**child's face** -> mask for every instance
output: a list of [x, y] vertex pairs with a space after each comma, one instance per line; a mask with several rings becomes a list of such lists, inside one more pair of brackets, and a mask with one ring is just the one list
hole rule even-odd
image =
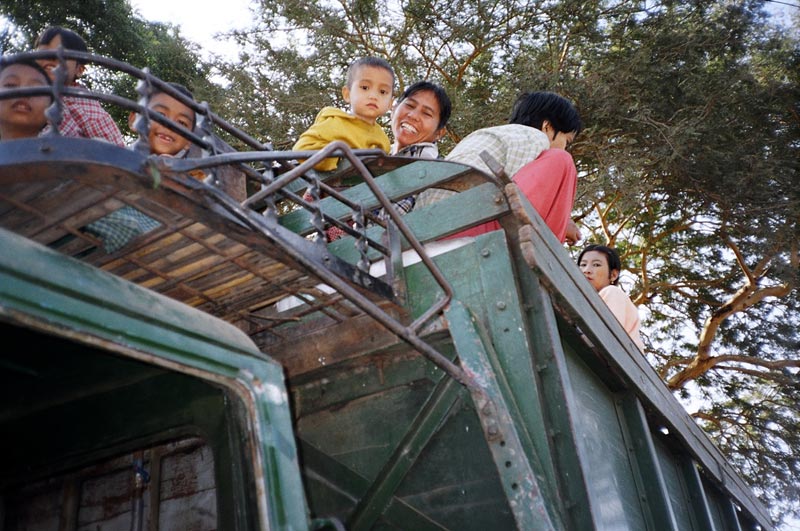
[[352, 114], [373, 125], [377, 118], [389, 110], [392, 99], [393, 77], [392, 73], [381, 67], [367, 66], [361, 66], [357, 71], [351, 86], [343, 87], [342, 91], [345, 101], [350, 104]]
[[[30, 137], [36, 136], [46, 124], [46, 120], [44, 112], [50, 103], [50, 97], [44, 96], [18, 97], [0, 100], [0, 125], [3, 131], [3, 139]], [[6, 89], [47, 86], [48, 82], [42, 73], [30, 66], [22, 64], [12, 64], [4, 68], [0, 74], [0, 91], [5, 91]]]
[[574, 140], [576, 135], [575, 132], [566, 133], [562, 132], [557, 132], [550, 141], [550, 148], [556, 148], [560, 149], [565, 150], [569, 147]]
[[541, 129], [547, 136], [550, 142], [550, 149], [554, 148], [566, 150], [574, 140], [576, 136], [576, 132], [568, 132], [568, 133], [557, 131], [548, 120], [544, 120]]
[[[194, 111], [186, 105], [164, 93], [158, 93], [151, 97], [148, 108], [191, 131], [194, 123]], [[189, 146], [189, 140], [163, 125], [151, 120], [148, 139], [150, 144], [151, 153], [158, 155], [174, 155]], [[132, 112], [128, 121], [132, 129], [136, 115]]]
[[581, 271], [594, 288], [598, 291], [611, 284], [615, 281], [619, 274], [618, 270], [609, 271], [608, 258], [603, 252], [591, 250], [584, 253], [581, 258], [579, 265]]
[[[79, 64], [74, 60], [66, 60], [67, 71], [65, 84], [70, 85], [74, 83], [76, 79], [81, 76], [84, 70], [84, 65]], [[58, 60], [54, 58], [48, 59], [41, 59], [37, 61], [49, 75], [51, 80], [55, 82], [55, 77], [54, 70], [59, 64]], [[56, 50], [62, 43], [61, 35], [56, 35], [48, 44], [40, 44], [35, 51], [50, 50]]]

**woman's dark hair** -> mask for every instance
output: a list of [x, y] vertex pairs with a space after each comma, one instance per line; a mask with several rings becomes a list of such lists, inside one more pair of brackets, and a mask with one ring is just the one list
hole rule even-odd
[[398, 103], [419, 92], [428, 91], [433, 93], [439, 105], [440, 112], [437, 130], [446, 126], [450, 117], [452, 109], [451, 101], [444, 88], [437, 84], [425, 80], [421, 80], [414, 83], [406, 88], [398, 100]]
[[509, 123], [529, 126], [541, 130], [543, 121], [547, 120], [558, 133], [573, 133], [577, 134], [581, 131], [582, 125], [578, 111], [570, 101], [560, 95], [550, 92], [538, 91], [540, 92], [524, 93], [519, 96], [512, 109]]
[[[580, 264], [585, 253], [592, 251], [600, 252], [606, 256], [609, 269], [609, 274], [616, 269], [620, 273], [622, 268], [620, 259], [616, 250], [607, 246], [596, 244], [589, 244], [581, 252], [576, 262]], [[613, 285], [617, 285], [619, 281], [619, 274], [616, 279], [611, 282]]]

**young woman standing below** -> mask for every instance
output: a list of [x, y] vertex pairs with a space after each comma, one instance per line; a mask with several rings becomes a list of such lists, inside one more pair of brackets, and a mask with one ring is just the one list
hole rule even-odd
[[644, 352], [644, 346], [640, 336], [640, 320], [637, 307], [633, 304], [628, 295], [618, 286], [618, 282], [621, 269], [621, 261], [616, 251], [610, 247], [592, 244], [584, 248], [578, 258], [578, 264], [585, 277], [596, 290], [640, 350]]

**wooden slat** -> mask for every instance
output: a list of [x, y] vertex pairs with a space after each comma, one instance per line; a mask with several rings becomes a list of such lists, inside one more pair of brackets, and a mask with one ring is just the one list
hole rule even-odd
[[[7, 144], [0, 146], [4, 169], [0, 177], [0, 225], [90, 263], [106, 271], [247, 328], [263, 331], [265, 327], [250, 322], [276, 302], [297, 293], [313, 293], [314, 306], [301, 308], [303, 312], [327, 314], [339, 320], [363, 313], [339, 296], [319, 292], [316, 287], [321, 282], [280, 244], [286, 240], [302, 245], [306, 241], [286, 232], [282, 240], [273, 240], [268, 232], [259, 232], [229, 213], [239, 207], [237, 203], [203, 184], [183, 176], [150, 175], [147, 159], [134, 152], [79, 139], [49, 138], [15, 143], [15, 150], [9, 152]], [[129, 205], [160, 222], [161, 226], [128, 242], [122, 249], [110, 254], [106, 253], [98, 239], [81, 231], [86, 225], [124, 206]], [[322, 254], [308, 242], [309, 250], [322, 267]], [[356, 285], [359, 291], [376, 300], [384, 298]], [[48, 144], [47, 157], [41, 157], [40, 144]], [[267, 327], [283, 326], [286, 321], [280, 320]]]

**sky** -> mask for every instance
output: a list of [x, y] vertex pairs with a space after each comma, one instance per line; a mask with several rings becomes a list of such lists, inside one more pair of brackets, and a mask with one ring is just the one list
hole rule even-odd
[[238, 56], [236, 46], [219, 39], [214, 39], [214, 34], [234, 29], [240, 29], [249, 26], [252, 20], [252, 14], [249, 9], [251, 0], [130, 0], [130, 5], [145, 20], [168, 23], [180, 27], [183, 37], [198, 44], [202, 47], [204, 58], [208, 58], [209, 54], [217, 54], [229, 59], [234, 59]]
[[[213, 38], [214, 34], [232, 29], [240, 29], [248, 26], [252, 20], [252, 15], [249, 9], [252, 0], [129, 0], [132, 7], [146, 20], [170, 23], [180, 27], [184, 37], [202, 46], [204, 58], [212, 53], [231, 59], [237, 58], [237, 50], [235, 45]], [[791, 24], [789, 13], [800, 11], [800, 0], [767, 0], [767, 8], [773, 13], [777, 20], [787, 25]]]

